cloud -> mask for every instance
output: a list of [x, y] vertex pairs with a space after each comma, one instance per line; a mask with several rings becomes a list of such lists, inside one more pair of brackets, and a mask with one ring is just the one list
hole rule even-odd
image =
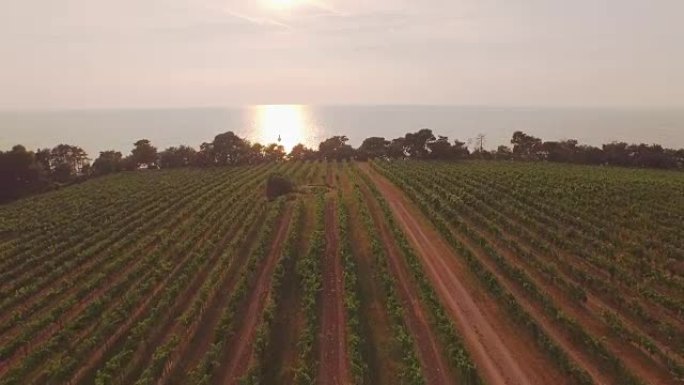
[[269, 18], [252, 16], [238, 12], [226, 9], [221, 10], [226, 14], [239, 19], [258, 25], [275, 26], [289, 29], [293, 29], [290, 25], [277, 20], [271, 19]]
[[347, 13], [342, 11], [329, 4], [324, 3], [323, 1], [315, 0], [310, 0], [306, 2], [306, 4], [323, 11], [327, 12], [327, 13], [339, 16], [346, 16], [349, 14]]

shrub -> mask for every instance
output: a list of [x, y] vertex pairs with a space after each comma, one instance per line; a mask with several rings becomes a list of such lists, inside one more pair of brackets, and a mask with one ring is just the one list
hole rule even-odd
[[281, 175], [275, 174], [271, 174], [268, 178], [266, 188], [266, 195], [268, 199], [273, 199], [279, 196], [287, 194], [294, 190], [294, 185], [292, 181]]

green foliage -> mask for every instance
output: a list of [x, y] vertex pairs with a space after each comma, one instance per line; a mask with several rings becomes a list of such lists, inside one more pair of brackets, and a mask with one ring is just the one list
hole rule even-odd
[[262, 321], [257, 330], [254, 345], [254, 361], [248, 372], [239, 382], [244, 385], [257, 385], [263, 383], [263, 375], [268, 365], [266, 361], [266, 354], [268, 349], [272, 347], [270, 337], [277, 331], [273, 330], [276, 315], [276, 311], [282, 298], [282, 293], [281, 289], [285, 272], [285, 267], [289, 261], [298, 259], [296, 245], [301, 235], [305, 211], [304, 203], [299, 200], [292, 216], [288, 235], [283, 250], [282, 255], [276, 267], [271, 283], [268, 300], [262, 317]]
[[371, 243], [371, 250], [375, 259], [375, 264], [379, 270], [379, 274], [386, 298], [386, 310], [390, 318], [394, 341], [401, 353], [402, 365], [399, 376], [403, 383], [415, 385], [424, 384], [425, 382], [417, 355], [414, 341], [407, 328], [405, 321], [404, 309], [399, 299], [394, 276], [389, 272], [388, 259], [385, 249], [379, 237], [378, 231], [374, 223], [358, 183], [354, 181], [354, 194], [359, 206], [362, 219]]
[[310, 240], [309, 249], [306, 255], [298, 260], [296, 268], [299, 283], [303, 293], [302, 304], [306, 322], [297, 343], [298, 355], [295, 376], [295, 383], [299, 385], [312, 385], [316, 383], [316, 370], [318, 366], [318, 361], [315, 356], [313, 350], [319, 323], [319, 293], [322, 287], [322, 281], [320, 261], [325, 249], [325, 230], [324, 215], [325, 197], [323, 193], [319, 193], [316, 197], [316, 201], [314, 225], [314, 230]]
[[357, 267], [352, 254], [351, 247], [351, 241], [349, 235], [349, 227], [348, 210], [342, 195], [342, 189], [338, 189], [338, 215], [340, 246], [340, 254], [344, 271], [344, 276], [345, 304], [347, 316], [347, 342], [351, 365], [352, 377], [355, 384], [363, 384], [368, 370], [367, 361], [363, 355], [365, 340], [362, 336], [361, 328], [360, 311], [359, 285], [357, 274]]
[[[561, 369], [573, 374], [580, 383], [588, 380], [558, 346], [545, 336], [543, 331], [472, 251], [472, 246], [466, 245], [454, 234], [458, 234], [481, 249], [503, 274], [525, 292], [531, 300], [538, 303], [551, 320], [589, 353], [625, 383], [638, 384], [643, 383], [622, 362], [618, 355], [608, 348], [601, 338], [586, 331], [581, 324], [564, 314], [544, 290], [540, 289], [525, 270], [512, 264], [498, 252], [502, 248], [508, 248], [549, 283], [557, 286], [571, 298], [581, 302], [586, 301], [587, 295], [585, 289], [568, 280], [567, 276], [581, 280], [603, 297], [607, 296], [621, 308], [646, 321], [649, 317], [636, 302], [632, 310], [624, 303], [625, 291], [616, 290], [613, 283], [598, 279], [584, 271], [583, 265], [566, 262], [567, 255], [556, 252], [558, 248], [576, 254], [606, 270], [612, 277], [619, 276], [625, 280], [632, 280], [645, 267], [658, 275], [658, 269], [636, 262], [634, 272], [629, 271], [630, 264], [610, 262], [602, 254], [615, 255], [624, 242], [608, 230], [604, 220], [575, 205], [549, 201], [547, 197], [532, 198], [538, 191], [548, 187], [543, 183], [524, 185], [519, 179], [543, 176], [547, 178], [565, 179], [564, 183], [573, 183], [564, 190], [555, 190], [572, 193], [576, 203], [584, 204], [597, 197], [582, 196], [583, 202], [574, 195], [579, 188], [589, 188], [599, 186], [601, 182], [592, 180], [583, 186], [581, 179], [572, 174], [580, 170], [571, 168], [527, 166], [525, 175], [517, 170], [522, 166], [486, 165], [487, 177], [478, 175], [480, 165], [466, 167], [441, 164], [412, 164], [390, 165], [375, 162], [374, 167], [402, 187], [421, 208], [489, 289], [500, 298], [513, 317], [528, 327], [536, 337], [537, 342], [550, 352]], [[654, 346], [649, 337], [625, 328], [619, 317], [605, 318], [618, 336], [640, 345], [653, 354]], [[648, 286], [636, 293], [678, 312], [680, 308], [676, 300], [664, 298]], [[658, 174], [624, 173], [620, 170], [614, 173], [615, 180], [628, 181], [635, 176], [657, 178]], [[681, 369], [661, 351], [661, 357], [676, 377], [680, 377]], [[604, 205], [593, 210], [606, 211], [625, 208]], [[681, 283], [672, 277], [661, 275], [665, 281], [677, 286]], [[541, 255], [557, 258], [558, 264], [549, 264]], [[656, 192], [639, 185], [640, 194]], [[628, 195], [621, 195], [621, 199], [634, 199], [635, 191]], [[503, 190], [502, 185], [515, 183], [513, 188]], [[667, 321], [657, 320], [659, 324], [667, 326]], [[466, 217], [476, 228], [461, 219]], [[623, 184], [611, 188], [624, 188]], [[639, 253], [639, 259], [647, 253]], [[588, 217], [591, 221], [580, 221]], [[522, 248], [519, 241], [526, 243]]]
[[272, 174], [267, 178], [266, 187], [266, 195], [268, 199], [274, 199], [282, 195], [286, 195], [294, 190], [294, 183], [289, 179], [281, 175], [276, 174]]
[[236, 313], [240, 305], [245, 299], [248, 294], [248, 287], [255, 278], [259, 263], [265, 258], [268, 253], [272, 233], [277, 221], [284, 208], [285, 201], [279, 200], [269, 211], [260, 229], [256, 245], [252, 249], [248, 259], [241, 271], [240, 276], [234, 289], [230, 294], [228, 305], [222, 312], [213, 336], [212, 348], [204, 356], [199, 364], [190, 372], [190, 383], [196, 384], [201, 383], [212, 376], [224, 352], [225, 344], [233, 334], [236, 324]]
[[411, 247], [408, 240], [396, 222], [389, 206], [375, 186], [365, 174], [361, 176], [366, 182], [375, 198], [379, 202], [390, 228], [393, 233], [415, 279], [419, 286], [421, 298], [429, 310], [433, 325], [440, 334], [451, 365], [457, 369], [461, 382], [468, 385], [479, 385], [484, 383], [477, 370], [453, 322], [441, 303], [431, 283], [427, 277], [418, 258]]
[[[253, 207], [257, 189], [265, 178], [266, 168], [210, 172], [206, 173], [207, 183], [197, 188], [197, 173], [178, 172], [168, 175], [171, 190], [185, 184], [188, 192], [179, 199], [163, 201], [164, 189], [146, 190], [152, 194], [150, 201], [142, 200], [140, 223], [133, 222], [140, 232], [125, 231], [130, 212], [124, 211], [112, 226], [121, 226], [121, 232], [111, 231], [104, 225], [100, 233], [92, 231], [89, 238], [66, 238], [64, 247], [50, 248], [36, 254], [36, 259], [64, 257], [64, 269], [75, 269], [73, 259], [97, 256], [83, 265], [73, 281], [58, 282], [50, 295], [38, 297], [31, 307], [24, 307], [14, 318], [3, 321], [3, 328], [9, 327], [25, 317], [32, 317], [15, 341], [3, 346], [3, 355], [20, 354], [16, 349], [35, 336], [39, 330], [59, 318], [59, 324], [49, 328], [55, 333], [37, 348], [32, 350], [0, 380], [2, 384], [20, 383], [27, 374], [37, 370], [39, 376], [61, 383], [66, 379], [83, 375], [78, 369], [96, 351], [104, 352], [101, 372], [93, 378], [98, 384], [121, 383], [129, 361], [141, 359], [137, 353], [146, 341], [153, 341], [155, 334], [145, 330], [157, 325], [159, 317], [166, 317], [181, 292], [208, 261], [211, 249], [228, 229], [238, 222], [224, 215], [231, 212], [237, 219], [245, 209]], [[80, 301], [89, 298], [99, 285], [107, 282], [107, 271], [110, 277], [118, 277], [115, 284], [105, 284], [102, 291], [76, 317], [67, 315]], [[50, 233], [41, 229], [41, 235], [34, 238], [36, 244], [28, 245], [17, 254], [34, 253], [41, 248], [41, 242], [51, 242]], [[52, 278], [34, 268], [37, 278], [30, 288], [37, 291]], [[31, 314], [55, 298], [61, 299], [51, 311], [36, 317]], [[80, 221], [92, 220], [102, 222], [102, 209], [90, 216], [81, 216]], [[161, 238], [151, 230], [167, 227], [172, 229]], [[2, 306], [10, 306], [20, 299], [11, 297], [2, 302]], [[63, 218], [76, 230], [81, 223]], [[156, 357], [160, 364], [170, 355], [164, 354]], [[113, 203], [112, 213], [122, 212]], [[167, 343], [169, 353], [175, 348], [174, 344]], [[66, 228], [58, 222], [54, 225], [62, 231]], [[18, 290], [21, 295], [28, 295], [32, 291]], [[83, 247], [82, 251], [75, 252], [73, 246]], [[12, 260], [3, 259], [6, 268]], [[70, 194], [83, 193], [77, 189]], [[21, 280], [7, 281], [20, 284]]]

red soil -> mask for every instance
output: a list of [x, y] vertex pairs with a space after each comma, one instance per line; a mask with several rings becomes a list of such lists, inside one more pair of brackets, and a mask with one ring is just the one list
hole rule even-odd
[[[235, 238], [235, 225], [232, 225], [226, 232], [215, 248], [210, 257], [202, 266], [189, 283], [178, 296], [177, 300], [173, 305], [166, 313], [164, 318], [160, 320], [159, 324], [149, 335], [145, 343], [138, 347], [131, 360], [134, 364], [132, 369], [124, 374], [130, 377], [129, 382], [133, 382], [147, 364], [147, 360], [151, 360], [155, 349], [165, 341], [165, 337], [186, 335], [195, 330], [192, 325], [188, 326], [184, 325], [179, 317], [183, 314], [190, 305], [209, 275], [216, 266], [221, 253], [226, 247]], [[177, 350], [166, 362], [165, 370], [160, 377], [157, 383], [163, 383], [163, 380], [170, 370], [174, 362], [171, 358], [177, 358]], [[183, 342], [187, 342], [187, 338], [178, 345], [183, 347]]]
[[379, 231], [380, 236], [389, 258], [389, 268], [396, 280], [399, 296], [404, 307], [406, 325], [415, 343], [423, 374], [428, 384], [453, 384], [450, 372], [437, 336], [433, 332], [431, 328], [416, 287], [413, 282], [405, 262], [389, 228], [379, 205], [379, 204], [364, 187], [363, 191], [374, 221]]
[[[132, 258], [123, 266], [105, 279], [89, 293], [61, 315], [59, 319], [49, 325], [39, 333], [31, 337], [22, 350], [17, 352], [0, 364], [0, 375], [15, 363], [14, 362], [30, 353], [34, 346], [38, 346], [47, 340], [66, 324], [73, 320], [91, 303], [113, 287], [122, 279], [138, 266], [139, 260]], [[98, 255], [79, 266], [60, 279], [66, 285], [72, 286], [51, 300], [46, 308], [40, 309], [30, 316], [34, 318], [49, 311], [64, 298], [73, 297], [79, 289], [78, 285], [71, 285], [70, 282], [77, 282], [81, 276], [85, 276], [102, 264], [101, 257], [105, 251], [100, 251]], [[122, 248], [122, 252], [130, 252], [139, 246], [144, 248], [139, 254], [146, 255], [154, 251], [158, 246], [156, 241], [152, 241], [144, 245], [137, 244]], [[23, 301], [21, 305], [22, 311], [29, 308], [33, 303], [38, 301], [49, 286], [46, 286]], [[2, 335], [0, 341], [9, 340], [21, 331], [22, 324], [17, 324]], [[190, 217], [191, 211], [185, 209], [174, 222], [183, 223]], [[170, 208], [164, 212], [173, 213]]]
[[[331, 199], [327, 201], [325, 210], [326, 248], [323, 258], [323, 281], [321, 297], [323, 304], [321, 323], [321, 331], [319, 337], [319, 367], [318, 380], [319, 384], [334, 385], [346, 385], [351, 384], [347, 347], [343, 273], [339, 248], [337, 213], [335, 201]], [[332, 181], [332, 174], [329, 169], [328, 180]]]
[[263, 217], [250, 229], [235, 257], [230, 263], [229, 270], [225, 276], [227, 277], [220, 285], [216, 292], [217, 296], [213, 297], [210, 304], [200, 317], [200, 321], [192, 326], [187, 338], [183, 343], [185, 347], [180, 355], [164, 374], [169, 379], [168, 384], [184, 384], [185, 377], [197, 364], [212, 343], [213, 333], [220, 319], [222, 310], [227, 306], [230, 296], [220, 294], [232, 292], [239, 278], [239, 272], [249, 255], [249, 249], [253, 243], [258, 230], [258, 224], [262, 223]]
[[254, 289], [247, 300], [247, 308], [233, 337], [226, 359], [219, 369], [218, 383], [226, 385], [233, 385], [238, 383], [241, 377], [245, 375], [248, 369], [253, 350], [253, 342], [269, 295], [271, 287], [270, 282], [278, 262], [281, 258], [293, 210], [289, 207], [280, 223], [270, 251], [266, 258], [266, 262], [259, 272]]
[[[170, 273], [163, 279], [136, 309], [134, 313], [130, 314], [125, 323], [116, 330], [105, 342], [101, 347], [91, 354], [88, 360], [79, 369], [73, 377], [70, 383], [80, 383], [86, 378], [92, 374], [96, 366], [104, 360], [109, 350], [124, 338], [131, 328], [146, 314], [150, 304], [155, 297], [161, 295], [162, 291], [175, 276], [186, 264], [193, 255], [188, 252], [176, 265]], [[203, 232], [200, 239], [197, 242], [197, 248], [206, 243], [211, 233], [217, 230], [218, 223], [212, 228]], [[189, 300], [189, 296], [185, 296], [173, 307], [177, 311], [177, 306], [182, 308]], [[81, 335], [87, 337], [94, 325], [92, 327]], [[182, 220], [186, 220], [188, 216], [184, 215]]]
[[489, 384], [531, 384], [566, 383], [564, 379], [550, 367], [546, 359], [537, 352], [532, 352], [529, 344], [517, 337], [516, 329], [511, 330], [502, 317], [493, 315], [490, 299], [477, 294], [466, 272], [467, 268], [460, 263], [460, 259], [423, 215], [415, 208], [402, 191], [386, 179], [370, 169], [366, 163], [359, 167], [371, 177], [387, 201], [402, 229], [407, 235], [413, 247], [422, 261], [424, 269], [432, 281], [447, 310], [451, 313], [468, 348], [481, 374]]
[[368, 375], [367, 382], [376, 385], [393, 385], [399, 382], [399, 376], [401, 364], [393, 339], [391, 327], [392, 324], [387, 310], [386, 295], [381, 281], [377, 279], [379, 275], [377, 263], [374, 258], [369, 237], [362, 219], [361, 209], [363, 202], [358, 202], [355, 198], [354, 183], [349, 177], [350, 167], [345, 165], [345, 169], [341, 176], [340, 186], [343, 190], [349, 212], [349, 231], [352, 252], [357, 265], [361, 315], [361, 329], [367, 339], [365, 346], [368, 369]]
[[128, 332], [142, 317], [148, 310], [150, 303], [158, 297], [166, 287], [171, 279], [175, 278], [176, 274], [180, 271], [189, 257], [189, 254], [184, 260], [175, 267], [167, 276], [167, 277], [157, 284], [154, 289], [137, 308], [134, 312], [128, 315], [126, 320], [99, 348], [92, 352], [87, 361], [83, 362], [69, 384], [75, 384], [81, 383], [82, 379], [96, 367], [101, 362], [108, 350]]
[[327, 168], [326, 178], [326, 182], [327, 186], [331, 187], [335, 187], [335, 183], [334, 174], [332, 170], [333, 165], [332, 164], [328, 162], [326, 166]]
[[269, 384], [289, 385], [294, 383], [298, 359], [298, 350], [296, 346], [301, 332], [304, 328], [306, 323], [302, 305], [302, 294], [299, 285], [296, 271], [297, 259], [308, 251], [309, 245], [313, 230], [314, 208], [312, 204], [307, 204], [302, 222], [301, 233], [296, 244], [296, 253], [286, 274], [283, 297], [279, 305], [278, 316], [275, 321], [272, 344], [274, 349], [270, 349], [269, 366], [266, 371], [264, 383]]
[[[632, 371], [636, 375], [649, 384], [667, 384], [673, 381], [665, 368], [655, 364], [647, 353], [637, 346], [612, 336], [612, 332], [600, 320], [601, 308], [611, 308], [589, 292], [586, 303], [581, 307], [577, 301], [567, 297], [557, 286], [542, 277], [521, 258], [516, 258], [515, 254], [506, 247], [495, 241], [493, 244], [498, 253], [507, 259], [510, 264], [520, 268], [524, 268], [534, 283], [552, 297], [555, 304], [565, 313], [583, 325], [585, 329], [596, 337], [602, 337], [604, 342]], [[573, 356], [575, 360], [586, 366], [592, 366], [595, 362], [589, 356], [585, 359]], [[621, 320], [630, 330], [635, 328], [627, 320]], [[559, 278], [573, 282], [567, 276], [559, 272]], [[473, 229], [477, 229], [476, 225], [468, 220], [464, 221]], [[668, 351], [661, 344], [654, 342], [661, 350]], [[485, 231], [478, 229], [481, 234], [489, 234]], [[568, 344], [572, 343], [570, 338], [566, 338]], [[477, 247], [471, 244], [472, 248]]]
[[[30, 339], [22, 349], [18, 350], [10, 357], [5, 360], [0, 367], [0, 376], [20, 360], [31, 354], [34, 350], [40, 347], [67, 324], [75, 319], [95, 300], [111, 289], [122, 279], [138, 266], [138, 261], [133, 260], [122, 270], [112, 277], [110, 277], [98, 288], [76, 304], [70, 309], [62, 315], [60, 319], [50, 324], [44, 329]], [[94, 323], [85, 330], [79, 334], [80, 338], [90, 333], [98, 324]], [[147, 273], [135, 281], [130, 287], [134, 287], [137, 282], [141, 282], [149, 277], [151, 273]], [[112, 302], [111, 306], [115, 305]], [[75, 285], [73, 289], [77, 288]]]

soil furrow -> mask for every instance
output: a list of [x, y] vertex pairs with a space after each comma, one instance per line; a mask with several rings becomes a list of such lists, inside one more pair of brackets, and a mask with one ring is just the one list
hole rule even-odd
[[[516, 339], [518, 333], [506, 334], [506, 327], [510, 330], [510, 325], [504, 325], [503, 318], [494, 316], [487, 308], [493, 306], [480, 295], [474, 292], [466, 272], [467, 268], [459, 263], [459, 258], [417, 209], [407, 210], [411, 203], [401, 190], [383, 177], [371, 170], [367, 164], [363, 164], [359, 167], [370, 176], [387, 201], [401, 226], [408, 236], [443, 302], [451, 313], [481, 373], [489, 384], [531, 384], [564, 383], [561, 376], [553, 371], [542, 355], [530, 348], [531, 345]], [[419, 223], [416, 218], [423, 219]]]
[[[319, 373], [318, 378], [319, 384], [346, 385], [351, 383], [349, 368], [349, 360], [347, 352], [346, 327], [344, 300], [344, 289], [343, 274], [339, 250], [339, 232], [337, 220], [337, 210], [334, 198], [330, 198], [326, 203], [325, 213], [326, 243], [326, 249], [323, 258], [323, 284], [321, 296], [323, 305], [319, 338]], [[333, 181], [332, 173], [328, 169], [328, 178], [330, 185]]]
[[217, 291], [218, 294], [207, 308], [196, 327], [194, 335], [190, 336], [185, 349], [183, 349], [177, 361], [170, 370], [168, 384], [183, 384], [186, 376], [195, 366], [201, 359], [204, 353], [209, 349], [212, 342], [213, 333], [220, 319], [222, 309], [226, 308], [231, 293], [238, 281], [239, 277], [239, 272], [249, 256], [249, 250], [253, 245], [254, 241], [259, 229], [259, 224], [263, 222], [263, 214], [260, 219], [256, 221], [256, 225], [251, 228], [240, 248], [237, 252], [234, 259], [232, 260], [224, 281], [220, 283], [220, 286]]
[[218, 383], [226, 385], [235, 385], [247, 371], [253, 350], [253, 343], [259, 323], [269, 295], [271, 287], [270, 282], [278, 262], [281, 257], [292, 216], [292, 207], [288, 206], [279, 224], [277, 232], [266, 260], [259, 273], [253, 290], [247, 299], [247, 308], [242, 314], [240, 325], [235, 334], [227, 356], [223, 364], [218, 369]]
[[418, 350], [418, 355], [427, 384], [453, 384], [449, 371], [449, 367], [444, 357], [438, 338], [432, 330], [425, 310], [419, 297], [418, 291], [415, 284], [412, 280], [409, 270], [388, 226], [378, 203], [367, 190], [363, 189], [370, 211], [388, 255], [390, 271], [395, 276], [398, 286], [398, 293], [402, 301], [405, 310], [406, 324], [414, 339], [415, 344]]

